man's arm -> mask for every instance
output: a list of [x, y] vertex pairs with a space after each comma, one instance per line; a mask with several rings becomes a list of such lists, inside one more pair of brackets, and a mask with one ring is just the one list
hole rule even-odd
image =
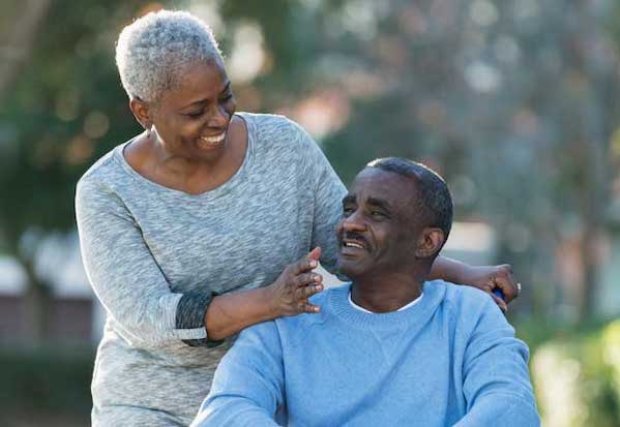
[[467, 404], [467, 414], [455, 425], [460, 427], [485, 425], [527, 427], [540, 425], [540, 420], [536, 409], [534, 395], [528, 372], [528, 347], [514, 335], [514, 331], [497, 308], [489, 300], [485, 305], [467, 346], [463, 362], [463, 390]]
[[243, 331], [232, 348], [222, 360], [216, 370], [210, 393], [202, 404], [197, 416], [192, 425], [193, 427], [222, 426], [248, 427], [277, 426], [274, 415], [278, 407], [283, 404], [284, 380], [281, 345], [275, 323], [271, 321], [256, 325]]

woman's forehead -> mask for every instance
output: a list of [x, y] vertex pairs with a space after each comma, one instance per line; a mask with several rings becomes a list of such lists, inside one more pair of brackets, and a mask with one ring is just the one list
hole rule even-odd
[[186, 66], [173, 77], [173, 82], [172, 87], [164, 92], [162, 98], [179, 105], [180, 107], [189, 106], [194, 103], [216, 98], [227, 89], [229, 82], [223, 66], [214, 62], [210, 61], [208, 62], [195, 62]]

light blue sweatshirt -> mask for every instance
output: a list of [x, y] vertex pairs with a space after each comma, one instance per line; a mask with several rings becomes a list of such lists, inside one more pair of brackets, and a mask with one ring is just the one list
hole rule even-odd
[[272, 426], [276, 409], [286, 405], [289, 425], [302, 426], [513, 426], [517, 427], [539, 426], [539, 421], [527, 367], [528, 353], [526, 345], [515, 337], [513, 329], [490, 298], [478, 289], [437, 281], [424, 285], [424, 298], [406, 310], [380, 314], [362, 312], [351, 305], [348, 299], [350, 284], [331, 289], [313, 298], [313, 302], [323, 307], [320, 314], [305, 314], [263, 323], [245, 330], [218, 367], [210, 393], [202, 405], [193, 426]]

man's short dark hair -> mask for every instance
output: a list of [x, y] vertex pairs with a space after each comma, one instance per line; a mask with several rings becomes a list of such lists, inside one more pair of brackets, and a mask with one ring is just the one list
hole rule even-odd
[[445, 182], [441, 176], [428, 167], [420, 163], [408, 159], [393, 157], [384, 158], [376, 159], [368, 163], [366, 167], [371, 168], [375, 168], [413, 178], [416, 182], [418, 201], [415, 207], [416, 211], [424, 214], [420, 217], [428, 222], [427, 226], [440, 228], [444, 232], [446, 241], [451, 228], [453, 216], [453, 206], [450, 192]]

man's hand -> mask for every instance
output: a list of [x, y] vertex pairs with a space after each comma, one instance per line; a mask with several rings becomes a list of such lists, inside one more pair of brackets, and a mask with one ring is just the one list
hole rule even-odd
[[294, 315], [302, 313], [316, 313], [320, 311], [319, 307], [308, 302], [309, 297], [323, 290], [322, 276], [311, 271], [318, 266], [318, 262], [321, 252], [318, 247], [298, 261], [287, 266], [274, 283], [266, 288], [269, 290], [270, 304], [277, 317]]
[[[519, 295], [521, 286], [513, 276], [511, 266], [506, 264], [495, 266], [483, 266], [479, 267], [467, 266], [460, 271], [460, 278], [459, 282], [476, 287], [490, 294], [499, 307], [505, 312], [507, 309], [507, 304]], [[492, 291], [499, 289], [503, 295], [503, 299]]]

